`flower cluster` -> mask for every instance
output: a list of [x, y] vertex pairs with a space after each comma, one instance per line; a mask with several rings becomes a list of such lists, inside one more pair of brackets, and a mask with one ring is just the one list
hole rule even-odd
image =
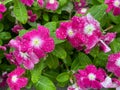
[[86, 47], [85, 52], [87, 53], [91, 52], [89, 51], [98, 44], [104, 52], [109, 52], [110, 50], [110, 48], [106, 45], [109, 44], [111, 42], [112, 42], [116, 35], [116, 33], [109, 33], [105, 35], [104, 36], [100, 30], [100, 25], [98, 21], [93, 18], [90, 14], [87, 14], [87, 16], [80, 17], [74, 16], [71, 21], [66, 22], [62, 22], [60, 25], [60, 27], [56, 30], [56, 34], [57, 38], [61, 39], [62, 40], [66, 39], [70, 42], [73, 47], [79, 50], [81, 50], [85, 47], [84, 46]]
[[89, 65], [83, 70], [78, 70], [78, 73], [75, 74], [76, 81], [78, 86], [81, 88], [86, 89], [90, 89], [90, 88], [94, 89], [98, 89], [102, 88], [101, 82], [104, 81], [104, 80], [106, 76], [106, 74], [104, 70], [100, 68], [98, 69], [93, 65]]
[[105, 11], [107, 12], [111, 12], [109, 11], [113, 10], [113, 13], [115, 16], [120, 15], [120, 0], [105, 0], [105, 2], [108, 6], [107, 10]]
[[0, 21], [3, 17], [3, 16], [2, 12], [3, 13], [8, 9], [5, 7], [6, 6], [0, 3]]
[[47, 54], [45, 53], [51, 52], [54, 48], [54, 42], [53, 38], [50, 37], [50, 34], [48, 29], [42, 26], [38, 26], [38, 30], [33, 30], [28, 32], [24, 35], [22, 37], [18, 37], [14, 40], [15, 39], [10, 40], [9, 45], [11, 47], [15, 49], [14, 51], [9, 53], [10, 54], [6, 54], [7, 59], [9, 59], [11, 63], [16, 64], [14, 65], [20, 66], [22, 63], [26, 69], [32, 69], [34, 68], [34, 64], [38, 63], [40, 58], [42, 58]]
[[[57, 0], [47, 0], [45, 4], [44, 0], [37, 0], [38, 3], [40, 7], [44, 7], [44, 5], [46, 5], [46, 9], [51, 10], [56, 10], [58, 8], [59, 4]], [[35, 0], [21, 0], [22, 3], [30, 7], [33, 5], [34, 1]]]
[[16, 69], [8, 74], [7, 82], [10, 87], [11, 90], [20, 90], [20, 88], [22, 88], [26, 86], [28, 81], [29, 80], [25, 77], [23, 77], [21, 76], [25, 73], [25, 69], [18, 67]]

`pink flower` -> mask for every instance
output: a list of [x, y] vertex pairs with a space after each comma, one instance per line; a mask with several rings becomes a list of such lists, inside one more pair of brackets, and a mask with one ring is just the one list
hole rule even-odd
[[116, 33], [107, 33], [106, 35], [102, 35], [101, 38], [99, 45], [100, 45], [100, 49], [104, 51], [105, 53], [111, 51], [110, 47], [108, 45], [113, 41], [116, 36]]
[[73, 47], [77, 48], [78, 50], [82, 50], [85, 45], [86, 47], [85, 52], [88, 53], [89, 53], [92, 48], [98, 43], [102, 33], [101, 34], [99, 22], [94, 19], [90, 14], [87, 14], [87, 16], [80, 17], [74, 16], [71, 21], [66, 22], [62, 22], [60, 25], [60, 26], [56, 31], [56, 36], [58, 39], [62, 39], [62, 40], [66, 39], [71, 43]]
[[26, 77], [22, 77], [22, 76], [25, 72], [25, 70], [23, 68], [17, 67], [15, 70], [8, 74], [7, 82], [11, 90], [20, 90], [20, 88], [22, 88], [26, 86], [28, 81], [28, 80]]
[[32, 10], [28, 10], [29, 21], [31, 22], [35, 22], [37, 18], [37, 15], [35, 14], [33, 14]]
[[86, 8], [79, 8], [81, 9], [77, 10], [77, 13], [80, 14], [85, 15], [86, 14], [88, 9]]
[[48, 29], [46, 27], [42, 26], [38, 26], [38, 30], [33, 30], [26, 33], [23, 37], [23, 40], [24, 38], [27, 42], [28, 40], [27, 45], [28, 43], [27, 48], [32, 48], [34, 53], [40, 58], [45, 56], [45, 53], [49, 53], [49, 52], [53, 51], [54, 47], [54, 42], [53, 38], [50, 37], [50, 33]]
[[80, 0], [80, 2], [74, 2], [75, 8], [77, 10], [78, 10], [86, 6], [86, 0]]
[[24, 29], [22, 25], [16, 24], [18, 25], [15, 25], [12, 29], [13, 32], [17, 34], [18, 34], [20, 30]]
[[34, 0], [21, 0], [22, 3], [30, 7], [31, 7], [34, 2]]
[[6, 5], [0, 4], [0, 13], [3, 13], [8, 9], [4, 6]]
[[24, 67], [29, 70], [34, 68], [34, 64], [37, 64], [39, 62], [39, 58], [37, 56], [33, 51], [29, 50], [25, 52], [20, 51], [16, 50], [15, 52], [14, 50], [14, 57], [15, 57], [17, 62], [19, 62], [19, 64], [23, 64]]
[[57, 0], [47, 0], [46, 7], [46, 9], [55, 10], [57, 9], [59, 4]]
[[102, 88], [102, 86], [100, 82], [104, 81], [104, 80], [106, 76], [106, 74], [104, 70], [100, 68], [98, 69], [93, 65], [89, 65], [83, 70], [78, 70], [78, 73], [75, 74], [75, 77], [77, 81], [77, 85], [82, 88], [87, 88], [98, 89]]
[[116, 88], [120, 86], [120, 81], [119, 80], [115, 78], [110, 78], [108, 75], [102, 83], [101, 81], [101, 85], [105, 88]]
[[6, 51], [6, 47], [4, 46], [0, 46], [0, 49], [4, 51]]
[[120, 69], [119, 71], [120, 67], [120, 52], [117, 53], [109, 55], [108, 59], [107, 66], [106, 65], [107, 70], [113, 73], [118, 77], [120, 77]]
[[120, 14], [120, 0], [105, 0], [105, 2], [108, 6], [108, 7], [106, 11], [107, 12], [109, 12], [113, 10], [113, 14], [116, 16]]
[[44, 5], [44, 1], [42, 0], [37, 0], [38, 3], [40, 7], [43, 7]]

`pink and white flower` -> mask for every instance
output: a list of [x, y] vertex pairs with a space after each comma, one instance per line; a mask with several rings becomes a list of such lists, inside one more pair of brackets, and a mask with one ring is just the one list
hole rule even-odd
[[47, 0], [46, 5], [46, 9], [55, 10], [58, 8], [59, 4], [57, 0]]
[[28, 81], [28, 80], [26, 77], [22, 77], [22, 76], [25, 72], [25, 70], [23, 68], [17, 67], [15, 70], [8, 74], [7, 82], [11, 90], [20, 90], [20, 88], [22, 88], [26, 86]]
[[106, 67], [108, 71], [114, 73], [115, 76], [120, 77], [120, 69], [119, 71], [120, 67], [120, 52], [117, 53], [109, 55], [107, 65]]
[[28, 20], [31, 22], [35, 22], [37, 19], [37, 15], [35, 14], [33, 14], [32, 10], [28, 10]]
[[23, 39], [27, 40], [28, 41], [27, 44], [28, 42], [27, 48], [32, 48], [34, 53], [40, 58], [45, 56], [45, 53], [49, 53], [49, 52], [53, 51], [54, 47], [54, 42], [53, 38], [50, 37], [50, 34], [49, 29], [45, 28], [47, 27], [42, 26], [38, 26], [38, 30], [33, 30], [31, 31], [26, 33], [23, 37]]
[[75, 74], [76, 82], [77, 80], [77, 85], [82, 88], [87, 88], [98, 89], [102, 88], [101, 82], [104, 81], [104, 80], [106, 76], [106, 74], [104, 70], [100, 68], [98, 69], [93, 65], [89, 65], [83, 70], [78, 70], [78, 73]]
[[0, 13], [3, 13], [8, 9], [5, 7], [6, 6], [0, 3]]
[[34, 2], [34, 0], [21, 0], [22, 3], [30, 7], [31, 7]]
[[120, 15], [120, 0], [105, 0], [105, 2], [108, 6], [107, 10], [105, 11], [108, 12], [109, 12], [113, 10], [113, 13], [115, 16]]

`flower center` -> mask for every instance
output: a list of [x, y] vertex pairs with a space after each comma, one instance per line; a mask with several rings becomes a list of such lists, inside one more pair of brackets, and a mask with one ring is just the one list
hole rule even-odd
[[50, 5], [51, 4], [54, 4], [55, 0], [49, 0]]
[[24, 57], [22, 58], [27, 59], [29, 57], [28, 53], [26, 53], [20, 52], [21, 57]]
[[95, 29], [94, 25], [90, 24], [89, 23], [86, 27], [85, 25], [84, 32], [84, 33], [88, 35], [92, 35], [92, 34]]
[[13, 75], [15, 76], [12, 76], [12, 80], [14, 83], [18, 80], [17, 75]]
[[96, 75], [92, 73], [91, 72], [88, 76], [89, 80], [95, 80], [96, 79]]
[[37, 38], [33, 38], [31, 43], [32, 45], [33, 46], [37, 48], [42, 44], [42, 40], [36, 37]]
[[120, 67], [120, 58], [118, 58], [115, 63], [116, 65], [116, 66]]
[[119, 0], [115, 0], [113, 4], [115, 7], [119, 7], [120, 5], [120, 1]]
[[86, 13], [87, 9], [86, 8], [82, 8], [81, 11], [82, 13]]
[[70, 28], [67, 32], [68, 36], [72, 37], [74, 34], [73, 30], [71, 29]]

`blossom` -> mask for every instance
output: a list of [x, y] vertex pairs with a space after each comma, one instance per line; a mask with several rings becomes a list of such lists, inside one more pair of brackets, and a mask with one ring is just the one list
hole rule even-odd
[[109, 55], [108, 59], [107, 66], [106, 65], [107, 70], [113, 73], [118, 77], [120, 77], [120, 70], [119, 72], [120, 66], [120, 52], [117, 53]]
[[3, 13], [8, 9], [4, 6], [6, 5], [0, 4], [0, 13]]
[[47, 0], [46, 5], [46, 9], [55, 10], [57, 9], [59, 4], [57, 0]]
[[25, 72], [25, 70], [23, 68], [19, 67], [16, 68], [16, 69], [8, 74], [7, 82], [11, 90], [20, 90], [20, 88], [22, 88], [26, 86], [28, 81], [29, 80], [25, 77], [22, 77], [22, 76]]
[[77, 11], [78, 14], [82, 14], [82, 15], [86, 14], [88, 9], [86, 8], [81, 8], [78, 10]]
[[120, 86], [120, 81], [119, 80], [115, 78], [110, 78], [108, 75], [102, 83], [101, 81], [101, 85], [105, 88], [116, 88]]
[[87, 88], [98, 89], [102, 88], [102, 84], [101, 86], [100, 82], [104, 81], [104, 80], [106, 76], [106, 74], [104, 70], [100, 68], [98, 69], [93, 65], [89, 65], [83, 70], [78, 70], [78, 73], [75, 74], [76, 82], [77, 80], [77, 85], [82, 88]]
[[17, 24], [15, 25], [14, 26], [12, 29], [13, 32], [17, 34], [18, 34], [19, 31], [23, 29], [24, 29], [22, 25]]
[[21, 0], [22, 3], [30, 7], [31, 7], [34, 2], [34, 0]]
[[53, 51], [54, 47], [54, 42], [53, 38], [50, 37], [50, 34], [49, 29], [45, 28], [47, 27], [42, 26], [38, 26], [38, 30], [33, 30], [28, 32], [24, 35], [23, 36], [23, 40], [24, 38], [27, 42], [27, 46], [25, 47], [30, 48], [32, 48], [34, 53], [40, 58], [45, 56], [45, 53], [49, 53], [49, 52]]
[[78, 2], [74, 2], [75, 8], [77, 10], [78, 10], [86, 6], [86, 0], [81, 0]]
[[67, 39], [72, 45], [74, 47], [79, 50], [81, 50], [84, 46], [86, 47], [85, 52], [88, 53], [89, 53], [92, 48], [98, 43], [100, 38], [102, 34], [100, 30], [100, 25], [98, 21], [93, 18], [90, 14], [87, 14], [87, 16], [80, 17], [74, 16], [71, 21], [66, 22], [62, 22], [60, 25], [60, 26], [56, 31], [56, 36], [57, 38], [62, 40]]
[[116, 33], [107, 33], [106, 35], [102, 35], [101, 38], [99, 45], [100, 45], [100, 49], [104, 51], [105, 53], [111, 51], [110, 47], [108, 45], [113, 41], [116, 36]]
[[0, 49], [4, 51], [6, 51], [6, 47], [4, 46], [0, 46]]
[[44, 5], [44, 1], [42, 0], [37, 0], [38, 3], [40, 7], [43, 7]]
[[28, 10], [28, 20], [31, 22], [35, 22], [37, 18], [37, 15], [35, 14], [33, 14], [32, 10]]
[[120, 14], [120, 0], [105, 0], [105, 2], [108, 6], [108, 7], [106, 11], [107, 12], [109, 12], [113, 10], [113, 14], [116, 16]]

